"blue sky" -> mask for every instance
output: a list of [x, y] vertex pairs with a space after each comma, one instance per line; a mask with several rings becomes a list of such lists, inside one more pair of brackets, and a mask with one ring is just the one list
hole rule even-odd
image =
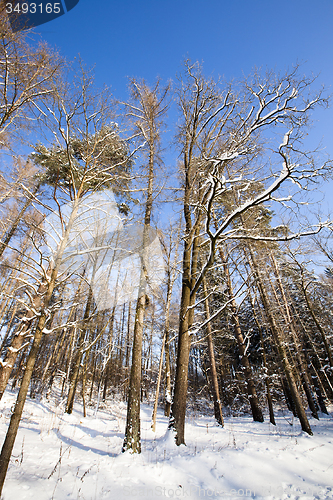
[[[325, 84], [333, 94], [333, 0], [327, 0], [284, 0], [277, 2], [258, 0], [236, 0], [232, 2], [224, 0], [140, 0], [80, 0], [79, 4], [65, 15], [38, 28], [43, 38], [52, 45], [56, 45], [62, 54], [70, 60], [79, 54], [88, 66], [95, 65], [96, 84], [110, 86], [115, 97], [125, 99], [127, 95], [127, 76], [143, 77], [152, 84], [158, 75], [163, 79], [173, 78], [180, 69], [182, 60], [186, 57], [203, 62], [204, 72], [208, 75], [222, 75], [228, 80], [246, 75], [255, 67], [268, 68], [283, 71], [297, 62], [303, 62], [301, 72], [319, 74], [319, 82]], [[333, 108], [316, 113], [316, 127], [312, 132], [314, 144], [321, 139], [333, 157]], [[325, 189], [327, 196], [332, 190], [332, 182]]]

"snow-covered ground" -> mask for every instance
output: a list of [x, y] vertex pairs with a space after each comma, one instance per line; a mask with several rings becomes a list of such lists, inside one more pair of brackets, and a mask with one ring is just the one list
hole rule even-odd
[[[272, 500], [333, 499], [333, 416], [324, 416], [318, 421], [311, 419], [314, 436], [310, 437], [301, 431], [298, 421], [293, 420], [290, 414], [278, 414], [276, 427], [272, 426], [267, 419], [264, 423], [254, 423], [250, 417], [227, 418], [223, 429], [215, 425], [213, 418], [192, 415], [186, 420], [186, 446], [176, 447], [170, 434], [167, 430], [167, 420], [160, 411], [157, 418], [156, 435], [150, 428], [152, 408], [142, 405], [142, 454], [121, 453], [125, 425], [126, 407], [125, 403], [110, 403], [95, 416], [94, 409], [88, 409], [88, 416], [83, 419], [80, 405], [76, 405], [72, 415], [63, 414], [63, 407], [52, 402], [39, 402], [28, 399], [26, 405], [3, 492], [3, 500], [24, 499], [47, 500], [79, 499], [92, 500], [137, 498], [150, 499], [176, 498], [203, 499], [211, 498], [230, 499], [252, 498]], [[15, 395], [7, 391], [0, 404], [0, 441], [4, 437]]]

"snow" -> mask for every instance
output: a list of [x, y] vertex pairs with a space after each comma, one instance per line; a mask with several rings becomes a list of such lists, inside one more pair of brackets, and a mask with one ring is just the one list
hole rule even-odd
[[[126, 498], [188, 498], [197, 500], [204, 498], [237, 499], [246, 498], [272, 500], [297, 500], [310, 499], [327, 500], [333, 498], [333, 417], [322, 415], [320, 421], [310, 420], [315, 435], [311, 437], [301, 431], [298, 421], [294, 420], [290, 413], [279, 412], [276, 417], [277, 427], [272, 426], [267, 419], [262, 423], [254, 423], [250, 417], [226, 417], [224, 429], [217, 426], [213, 418], [192, 413], [186, 418], [186, 446], [175, 447], [173, 432], [167, 430], [167, 420], [162, 411], [158, 410], [156, 434], [150, 429], [152, 408], [142, 404], [142, 454], [134, 455], [129, 452], [121, 453], [125, 429], [126, 405], [121, 402], [110, 402], [94, 416], [94, 408], [88, 408], [88, 416], [83, 419], [81, 405], [76, 404], [72, 415], [63, 414], [63, 405], [56, 400], [40, 402], [28, 399], [25, 408], [3, 492], [3, 500], [10, 500], [14, 498], [46, 500], [54, 499], [119, 500]], [[3, 439], [16, 395], [8, 390], [4, 395], [0, 404], [0, 434]]]

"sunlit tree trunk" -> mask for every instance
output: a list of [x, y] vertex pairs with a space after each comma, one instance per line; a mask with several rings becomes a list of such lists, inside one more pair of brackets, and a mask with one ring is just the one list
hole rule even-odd
[[213, 393], [214, 411], [215, 419], [223, 428], [224, 422], [222, 408], [220, 397], [220, 393], [217, 374], [215, 358], [214, 347], [212, 335], [212, 329], [210, 319], [210, 315], [209, 298], [208, 300], [206, 281], [207, 280], [203, 279], [203, 290], [205, 298], [205, 305], [206, 321], [208, 321], [206, 326], [207, 330], [207, 342], [209, 359], [210, 375], [211, 380], [212, 384]]
[[[283, 302], [284, 310], [283, 314], [287, 328], [289, 327], [290, 332], [292, 336], [295, 347], [295, 354], [300, 371], [301, 381], [308, 401], [309, 407], [314, 418], [318, 419], [317, 407], [312, 395], [311, 386], [307, 369], [300, 346], [295, 324], [291, 315], [278, 268], [276, 260], [272, 252], [270, 252], [270, 256], [277, 280]], [[279, 299], [272, 283], [270, 282], [271, 287], [277, 304], [279, 304]]]
[[220, 257], [222, 261], [230, 301], [230, 305], [232, 316], [232, 320], [234, 332], [237, 342], [244, 375], [251, 409], [254, 421], [263, 422], [264, 420], [261, 408], [260, 407], [249, 359], [246, 352], [245, 344], [237, 312], [237, 306], [233, 291], [229, 270], [224, 253], [220, 246], [219, 251]]
[[[159, 159], [159, 145], [162, 120], [167, 108], [165, 104], [165, 98], [169, 89], [168, 87], [162, 91], [159, 87], [159, 81], [152, 90], [143, 82], [132, 81], [132, 96], [136, 105], [128, 105], [129, 115], [134, 118], [137, 131], [146, 141], [148, 161], [147, 170], [147, 187], [145, 205], [143, 240], [145, 246], [146, 235], [150, 225], [154, 198], [154, 186], [155, 168]], [[139, 287], [139, 295], [137, 300], [134, 324], [132, 358], [128, 396], [127, 416], [123, 451], [130, 449], [132, 453], [141, 453], [140, 408], [142, 369], [142, 346], [145, 310], [147, 301], [146, 292], [146, 271], [142, 258]]]
[[274, 425], [276, 425], [274, 413], [273, 403], [270, 388], [271, 378], [269, 372], [267, 361], [265, 346], [261, 325], [260, 324], [255, 310], [254, 303], [251, 301], [253, 315], [259, 332], [262, 351], [263, 360], [265, 373], [265, 378], [266, 392], [268, 407], [269, 408], [270, 422]]
[[249, 262], [253, 269], [260, 295], [271, 330], [280, 356], [288, 383], [292, 398], [296, 408], [296, 412], [301, 424], [302, 430], [311, 435], [313, 434], [304, 409], [302, 402], [295, 380], [291, 364], [288, 359], [284, 340], [281, 336], [281, 334], [277, 325], [269, 303], [266, 288], [262, 279], [257, 260], [253, 250], [249, 243], [247, 247], [250, 257]]

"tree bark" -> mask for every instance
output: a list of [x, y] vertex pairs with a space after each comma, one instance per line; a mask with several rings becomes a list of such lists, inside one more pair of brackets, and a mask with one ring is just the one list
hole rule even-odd
[[[296, 327], [291, 316], [283, 285], [274, 255], [270, 252], [271, 261], [273, 262], [273, 266], [283, 301], [285, 313], [283, 315], [286, 325], [292, 336], [295, 348], [295, 354], [300, 372], [300, 376], [302, 385], [308, 401], [309, 407], [314, 418], [319, 419], [316, 406], [312, 396], [311, 385], [305, 363], [301, 351], [297, 334]], [[269, 278], [270, 285], [277, 303], [280, 307], [282, 309], [279, 303], [279, 299], [277, 295], [274, 287]]]
[[156, 422], [157, 412], [159, 393], [162, 374], [163, 362], [164, 350], [166, 338], [166, 330], [165, 332], [162, 341], [161, 351], [160, 355], [159, 366], [157, 382], [155, 397], [153, 412], [152, 417], [152, 423], [151, 427], [154, 433], [156, 429]]
[[171, 400], [171, 373], [170, 350], [170, 338], [169, 330], [166, 330], [165, 335], [166, 333], [165, 344], [165, 398], [164, 415], [168, 418], [170, 415], [172, 398]]
[[85, 310], [83, 320], [83, 324], [80, 333], [78, 343], [78, 351], [77, 351], [72, 370], [71, 381], [67, 399], [66, 407], [65, 412], [71, 414], [73, 409], [75, 394], [77, 386], [80, 366], [83, 354], [82, 349], [83, 351], [84, 342], [88, 326], [87, 323], [90, 313], [92, 305], [93, 300], [93, 296], [92, 289], [89, 287], [89, 291]]
[[190, 329], [192, 325], [194, 313], [195, 293], [191, 293], [195, 281], [198, 261], [199, 241], [199, 223], [195, 229], [193, 237], [185, 240], [183, 258], [183, 270], [181, 300], [180, 308], [178, 342], [176, 368], [173, 399], [170, 416], [169, 425], [170, 429], [176, 432], [175, 439], [177, 446], [185, 443], [185, 427], [186, 405], [188, 382], [188, 376], [189, 360], [191, 345]]
[[47, 288], [47, 284], [40, 284], [37, 294], [33, 297], [33, 307], [28, 310], [18, 330], [15, 334], [12, 340], [11, 345], [8, 349], [5, 359], [0, 365], [0, 399], [1, 399], [8, 383], [11, 373], [19, 352], [22, 350], [24, 341], [29, 333], [36, 315], [32, 310], [38, 310], [41, 304], [42, 296], [45, 292]]
[[207, 330], [207, 342], [209, 358], [210, 368], [210, 375], [212, 383], [213, 392], [214, 414], [216, 420], [223, 428], [224, 423], [219, 387], [216, 366], [214, 348], [212, 334], [212, 329], [210, 319], [210, 311], [209, 302], [207, 294], [207, 290], [206, 281], [204, 277], [203, 282], [203, 290], [205, 298], [205, 307], [206, 319], [208, 322], [206, 326]]
[[[154, 89], [149, 89], [145, 83], [132, 80], [132, 95], [136, 105], [128, 105], [129, 113], [134, 118], [137, 131], [147, 144], [147, 153], [148, 157], [147, 168], [148, 173], [147, 190], [145, 205], [143, 240], [143, 247], [145, 247], [146, 232], [150, 225], [153, 205], [154, 183], [154, 170], [158, 161], [161, 121], [166, 111], [167, 107], [164, 102], [169, 87], [161, 92], [157, 83]], [[127, 416], [125, 435], [122, 451], [130, 449], [132, 453], [141, 453], [140, 418], [140, 406], [142, 371], [142, 344], [144, 321], [144, 316], [146, 305], [146, 290], [145, 281], [147, 277], [143, 260], [141, 257], [141, 268], [138, 299], [136, 306], [133, 340], [132, 362], [129, 386]]]
[[122, 451], [125, 451], [129, 449], [134, 453], [141, 453], [140, 413], [141, 385], [142, 365], [142, 338], [146, 296], [142, 295], [137, 302], [134, 329], [134, 336], [132, 354], [132, 362], [129, 387], [125, 436]]
[[262, 350], [263, 360], [265, 372], [265, 378], [266, 392], [268, 407], [269, 408], [270, 422], [272, 425], [276, 425], [273, 405], [272, 398], [270, 390], [270, 384], [271, 380], [267, 363], [266, 353], [264, 340], [261, 326], [260, 326], [255, 310], [254, 304], [251, 301], [253, 314], [258, 330], [259, 330], [260, 340]]
[[247, 246], [250, 256], [249, 262], [252, 266], [261, 298], [272, 333], [280, 356], [288, 383], [292, 398], [296, 408], [296, 412], [301, 424], [302, 430], [306, 432], [310, 435], [313, 435], [312, 431], [305, 412], [300, 395], [298, 391], [293, 372], [292, 367], [288, 359], [283, 339], [282, 339], [268, 300], [266, 288], [262, 280], [258, 264], [253, 250], [250, 244]]
[[228, 293], [231, 304], [232, 319], [234, 331], [238, 346], [241, 362], [243, 366], [243, 372], [246, 384], [249, 400], [254, 421], [263, 422], [264, 418], [259, 403], [252, 372], [251, 366], [247, 355], [243, 336], [237, 312], [237, 305], [233, 294], [233, 290], [230, 275], [225, 256], [221, 247], [219, 249], [220, 257], [222, 261], [228, 289]]

